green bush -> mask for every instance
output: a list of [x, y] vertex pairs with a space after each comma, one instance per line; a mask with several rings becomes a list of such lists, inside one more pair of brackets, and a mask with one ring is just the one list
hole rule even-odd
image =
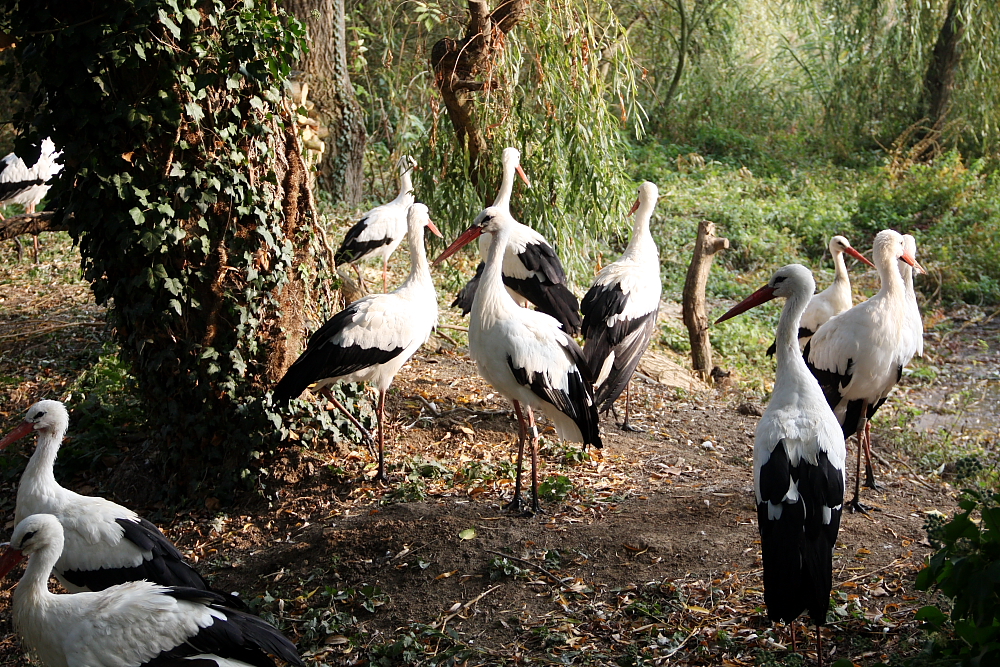
[[1000, 663], [1000, 490], [989, 492], [966, 489], [958, 505], [964, 510], [942, 525], [934, 525], [932, 536], [941, 546], [917, 577], [917, 587], [922, 590], [935, 588], [951, 600], [951, 633], [947, 632], [948, 616], [936, 606], [923, 607], [917, 614], [917, 619], [926, 621], [930, 628], [940, 633], [932, 646], [934, 657], [959, 659], [964, 666], [994, 665]]

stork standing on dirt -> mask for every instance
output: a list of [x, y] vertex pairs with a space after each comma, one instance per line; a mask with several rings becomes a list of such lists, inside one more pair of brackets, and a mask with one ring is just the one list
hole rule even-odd
[[381, 257], [383, 261], [383, 290], [387, 291], [387, 260], [407, 235], [407, 213], [414, 200], [411, 174], [417, 163], [410, 155], [403, 155], [397, 163], [399, 174], [399, 193], [395, 199], [387, 203], [376, 207], [365, 213], [361, 220], [350, 228], [334, 256], [337, 265], [350, 263], [356, 272], [362, 287], [364, 282], [357, 264], [361, 261], [373, 257]]
[[595, 399], [601, 412], [607, 411], [624, 390], [626, 394], [625, 420], [620, 427], [624, 430], [635, 430], [629, 423], [630, 409], [629, 382], [655, 330], [661, 290], [658, 250], [649, 230], [650, 219], [658, 197], [656, 184], [644, 181], [630, 213], [635, 215], [632, 237], [622, 257], [601, 270], [581, 303], [583, 317], [582, 334], [585, 342], [583, 348], [595, 386]]
[[411, 206], [408, 215], [408, 241], [410, 249], [411, 271], [405, 282], [392, 293], [370, 295], [356, 301], [328, 321], [310, 337], [307, 348], [288, 370], [273, 391], [274, 404], [285, 404], [313, 383], [370, 441], [371, 436], [331, 393], [327, 387], [338, 382], [372, 382], [378, 390], [378, 468], [376, 479], [385, 484], [384, 430], [385, 394], [399, 370], [427, 340], [437, 322], [437, 297], [425, 253], [424, 228], [441, 237], [440, 232], [430, 219], [426, 205], [416, 203]]
[[212, 592], [190, 588], [167, 587], [146, 581], [125, 583], [97, 592], [57, 595], [48, 590], [49, 573], [64, 551], [64, 532], [59, 520], [50, 514], [34, 514], [17, 523], [9, 547], [0, 559], [0, 578], [7, 575], [18, 561], [28, 558], [26, 570], [13, 594], [13, 620], [27, 647], [34, 651], [42, 664], [51, 667], [141, 667], [145, 665], [195, 665], [209, 667], [275, 667], [270, 653], [296, 666], [305, 666], [292, 643], [273, 627], [257, 617], [225, 606], [226, 598]]
[[[37, 205], [45, 196], [51, 187], [48, 183], [63, 167], [55, 161], [61, 155], [50, 138], [46, 138], [42, 142], [39, 158], [32, 167], [28, 168], [23, 160], [14, 153], [10, 153], [0, 161], [0, 184], [10, 184], [13, 188], [0, 201], [0, 205], [19, 204], [24, 205], [26, 213], [34, 213]], [[33, 238], [33, 259], [37, 264], [39, 247], [37, 234]], [[21, 246], [18, 240], [18, 249], [20, 258]], [[0, 220], [4, 219], [0, 213]]]
[[816, 626], [819, 662], [822, 666], [821, 626], [825, 624], [832, 583], [832, 555], [840, 525], [846, 481], [845, 472], [846, 450], [840, 427], [818, 384], [804, 362], [798, 347], [799, 321], [816, 286], [810, 271], [797, 263], [780, 268], [768, 283], [717, 320], [721, 322], [777, 297], [786, 297], [776, 333], [777, 370], [772, 397], [756, 429], [754, 451], [754, 482], [763, 560], [764, 596], [770, 620], [791, 623], [806, 609]]
[[482, 377], [512, 402], [519, 425], [518, 452], [514, 496], [507, 508], [513, 511], [522, 511], [521, 476], [524, 447], [530, 429], [532, 468], [532, 511], [539, 512], [538, 491], [538, 435], [532, 409], [540, 409], [552, 420], [560, 437], [569, 441], [602, 447], [598, 424], [598, 414], [585, 357], [580, 347], [563, 329], [558, 320], [544, 313], [519, 307], [504, 286], [502, 271], [505, 253], [518, 224], [504, 208], [489, 207], [480, 213], [471, 228], [464, 233], [436, 260], [435, 265], [486, 232], [492, 235], [481, 278], [473, 303], [469, 328], [469, 351]]
[[[515, 148], [509, 147], [503, 150], [502, 159], [503, 173], [501, 187], [492, 207], [504, 211], [513, 223], [510, 232], [510, 242], [503, 259], [502, 275], [503, 281], [514, 300], [523, 305], [530, 301], [540, 311], [557, 319], [567, 333], [574, 335], [580, 332], [581, 320], [578, 300], [568, 287], [565, 271], [553, 248], [540, 233], [512, 219], [509, 208], [515, 176], [519, 176], [530, 188], [528, 180], [520, 166], [520, 152]], [[474, 277], [459, 293], [451, 307], [461, 307], [463, 316], [473, 309], [474, 297], [481, 282], [485, 264], [481, 262]], [[486, 259], [491, 241], [491, 234], [482, 233], [479, 243], [481, 257]]]
[[849, 505], [851, 511], [866, 511], [859, 500], [861, 450], [866, 451], [866, 488], [876, 488], [870, 457], [870, 420], [901, 377], [912, 332], [909, 321], [905, 286], [896, 261], [901, 260], [920, 272], [924, 271], [905, 248], [903, 236], [893, 230], [882, 230], [873, 242], [873, 258], [881, 280], [881, 289], [873, 297], [831, 319], [821, 326], [806, 346], [804, 354], [809, 368], [817, 379], [842, 428], [844, 439], [856, 433], [859, 444], [858, 462], [854, 497]]
[[[823, 291], [813, 296], [802, 316], [798, 333], [799, 346], [802, 350], [821, 325], [834, 316], [851, 308], [853, 304], [851, 285], [844, 256], [845, 253], [874, 268], [874, 264], [852, 246], [845, 237], [838, 235], [831, 238], [828, 246], [835, 268], [835, 275], [833, 283]], [[775, 342], [765, 351], [769, 357], [775, 353]]]
[[19, 523], [29, 515], [42, 513], [54, 515], [63, 525], [65, 532], [65, 547], [53, 564], [55, 577], [70, 592], [95, 591], [126, 582], [145, 579], [159, 584], [208, 589], [207, 583], [184, 559], [175, 546], [151, 523], [127, 508], [101, 498], [80, 495], [62, 487], [54, 478], [53, 466], [69, 422], [65, 406], [60, 401], [42, 400], [30, 407], [22, 424], [0, 441], [0, 450], [32, 432], [37, 432], [37, 446], [20, 480], [15, 509], [15, 522]]

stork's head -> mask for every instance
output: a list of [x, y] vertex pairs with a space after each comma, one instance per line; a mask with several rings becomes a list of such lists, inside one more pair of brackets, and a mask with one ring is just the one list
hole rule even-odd
[[838, 253], [845, 253], [874, 268], [875, 265], [857, 250], [853, 248], [849, 241], [843, 236], [838, 235], [832, 237], [829, 243], [829, 250], [832, 256]]
[[811, 271], [807, 268], [799, 264], [790, 264], [777, 270], [767, 284], [746, 298], [717, 320], [717, 324], [733, 317], [775, 298], [788, 298], [795, 294], [803, 294], [812, 295], [815, 290], [815, 283]]
[[873, 256], [882, 261], [882, 266], [892, 266], [892, 262], [899, 260], [911, 265], [917, 273], [927, 273], [917, 262], [914, 256], [907, 248], [904, 236], [891, 229], [881, 230], [877, 235], [873, 243]]
[[417, 225], [420, 229], [425, 227], [438, 237], [443, 237], [437, 226], [430, 220], [428, 207], [421, 203], [414, 203], [408, 208], [407, 215], [408, 225], [412, 228]]
[[483, 210], [475, 219], [471, 227], [461, 235], [433, 262], [435, 266], [454, 254], [463, 247], [476, 239], [484, 233], [497, 233], [504, 224], [511, 219], [509, 214], [500, 207], [491, 206]]
[[36, 514], [25, 517], [15, 528], [9, 546], [0, 558], [0, 579], [6, 576], [17, 563], [39, 551], [46, 550], [58, 556], [62, 551], [64, 543], [64, 531], [62, 525], [56, 517], [50, 514]]
[[416, 169], [417, 165], [416, 159], [409, 155], [404, 155], [399, 158], [397, 165], [401, 176], [407, 172]]
[[36, 403], [29, 408], [23, 422], [0, 441], [0, 450], [33, 431], [51, 435], [64, 433], [68, 427], [69, 419], [68, 413], [63, 403], [53, 400], [43, 400]]
[[638, 187], [638, 195], [629, 212], [630, 215], [635, 213], [642, 204], [647, 204], [651, 207], [655, 204], [658, 199], [659, 195], [657, 186], [653, 182], [645, 181]]
[[520, 164], [521, 153], [517, 148], [511, 147], [506, 147], [502, 153], [501, 162], [505, 171], [513, 169], [527, 187], [531, 187], [530, 182]]

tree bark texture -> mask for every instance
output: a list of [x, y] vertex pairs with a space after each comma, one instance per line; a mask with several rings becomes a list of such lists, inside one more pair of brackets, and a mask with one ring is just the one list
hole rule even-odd
[[352, 204], [358, 204], [363, 196], [363, 159], [366, 140], [363, 112], [355, 96], [348, 72], [345, 0], [285, 0], [284, 6], [308, 27], [309, 51], [304, 57], [302, 64], [310, 90], [309, 99], [316, 103], [325, 127], [329, 128], [329, 135], [325, 138], [326, 148], [319, 169], [320, 186], [332, 193], [334, 200]]
[[[965, 13], [966, 9], [964, 0], [950, 0], [945, 20], [939, 32], [924, 81], [923, 92], [922, 117], [928, 119], [930, 126], [915, 136], [918, 143], [930, 135], [940, 135], [947, 120], [952, 93], [954, 89], [957, 70], [961, 61], [961, 42], [966, 31]], [[915, 157], [928, 157], [929, 149], [924, 149], [924, 155]]]
[[491, 77], [497, 54], [503, 48], [504, 36], [512, 30], [527, 11], [527, 0], [504, 0], [491, 12], [484, 0], [469, 0], [468, 5], [470, 16], [463, 39], [444, 38], [434, 45], [431, 52], [431, 64], [435, 74], [435, 81], [441, 93], [460, 146], [468, 152], [470, 180], [478, 189], [482, 170], [479, 157], [487, 150], [487, 144], [477, 117], [475, 92], [494, 89], [498, 84]]
[[8, 240], [27, 234], [36, 235], [42, 232], [69, 231], [69, 223], [62, 219], [56, 220], [54, 212], [48, 211], [11, 216], [0, 222], [0, 241]]
[[687, 272], [682, 301], [684, 323], [688, 330], [691, 349], [693, 370], [699, 375], [702, 380], [709, 381], [712, 368], [712, 354], [709, 336], [705, 291], [708, 277], [715, 254], [729, 247], [729, 239], [715, 237], [715, 224], [709, 221], [702, 221], [699, 225], [692, 261]]

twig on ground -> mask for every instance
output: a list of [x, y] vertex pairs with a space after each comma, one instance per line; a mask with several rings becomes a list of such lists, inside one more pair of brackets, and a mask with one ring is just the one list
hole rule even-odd
[[[456, 608], [453, 607], [454, 611], [446, 614], [441, 620], [438, 630], [443, 631], [448, 622], [457, 616], [460, 612], [465, 610], [475, 604], [487, 595], [500, 588], [501, 588], [501, 585], [496, 585], [480, 594], [474, 598], [464, 603]], [[436, 622], [432, 627], [438, 626]]]
[[438, 410], [435, 406], [426, 399], [419, 395], [415, 395], [432, 414], [436, 418], [445, 417], [457, 412], [465, 412], [477, 416], [487, 417], [509, 415], [511, 411], [507, 410], [485, 411], [478, 411], [463, 407], [458, 407], [443, 411]]
[[456, 341], [446, 334], [439, 330], [435, 330], [434, 334], [440, 337], [452, 344], [456, 348], [461, 347]]
[[437, 327], [442, 328], [468, 333], [468, 328], [463, 326], [447, 324], [438, 324]]
[[66, 328], [77, 326], [105, 326], [106, 322], [72, 322], [26, 332], [19, 332], [11, 334], [0, 335], [0, 340], [23, 340], [42, 335]]
[[559, 578], [548, 570], [541, 566], [531, 561], [493, 550], [486, 550], [486, 552], [495, 555], [527, 565], [543, 573], [555, 581], [561, 586], [564, 581], [574, 577], [569, 577]]

